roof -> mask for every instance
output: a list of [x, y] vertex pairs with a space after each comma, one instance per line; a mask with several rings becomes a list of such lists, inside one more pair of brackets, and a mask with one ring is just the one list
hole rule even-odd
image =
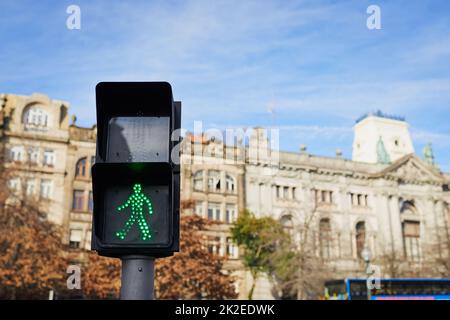
[[358, 123], [371, 116], [382, 118], [384, 118], [394, 120], [401, 121], [405, 122], [406, 121], [405, 117], [395, 115], [391, 115], [383, 113], [381, 110], [377, 110], [377, 111], [367, 113], [356, 119], [355, 123]]

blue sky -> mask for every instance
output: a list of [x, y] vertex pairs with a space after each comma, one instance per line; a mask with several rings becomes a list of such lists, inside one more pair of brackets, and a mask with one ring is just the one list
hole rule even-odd
[[[201, 120], [209, 127], [273, 125], [280, 127], [281, 149], [296, 151], [303, 142], [313, 154], [333, 156], [336, 148], [341, 148], [346, 158], [351, 158], [352, 128], [355, 119], [368, 111], [379, 109], [387, 113], [405, 116], [410, 125], [416, 152], [420, 154], [425, 143], [432, 141], [437, 161], [443, 170], [450, 171], [450, 0], [409, 1], [393, 0], [321, 1], [138, 1], [44, 1], [1, 0], [0, 5], [0, 92], [29, 95], [34, 92], [43, 92], [52, 98], [70, 101], [72, 114], [76, 114], [80, 125], [92, 125], [95, 121], [95, 83], [102, 81], [141, 81], [166, 80], [172, 84], [175, 98], [183, 101], [183, 127], [191, 129], [195, 120]], [[66, 7], [75, 3], [81, 7], [81, 30], [66, 29]], [[366, 28], [367, 8], [371, 4], [380, 5], [382, 30], [370, 30]]]

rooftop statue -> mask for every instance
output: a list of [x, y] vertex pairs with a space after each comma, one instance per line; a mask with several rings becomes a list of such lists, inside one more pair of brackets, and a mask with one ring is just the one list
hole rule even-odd
[[380, 135], [378, 142], [377, 143], [376, 152], [377, 150], [377, 162], [383, 164], [389, 164], [390, 162], [390, 158], [386, 150], [382, 139]]
[[423, 155], [426, 162], [431, 165], [434, 165], [434, 156], [433, 152], [432, 145], [433, 144], [429, 143], [423, 148]]

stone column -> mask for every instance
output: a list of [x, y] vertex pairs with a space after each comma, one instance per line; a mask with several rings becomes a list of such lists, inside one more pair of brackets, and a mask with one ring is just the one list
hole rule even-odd
[[401, 220], [399, 206], [399, 200], [398, 196], [390, 196], [389, 199], [390, 216], [391, 226], [391, 231], [393, 243], [393, 247], [396, 252], [403, 252], [403, 237]]
[[261, 217], [262, 213], [262, 207], [263, 195], [262, 197], [263, 189], [263, 184], [259, 181], [257, 182], [258, 198], [258, 214], [257, 212], [258, 217]]
[[223, 192], [221, 193], [226, 192], [226, 172], [222, 170], [220, 172], [220, 191]]
[[353, 259], [357, 259], [358, 258], [357, 255], [356, 237], [356, 233], [355, 229], [352, 228], [350, 234], [351, 252], [351, 256]]
[[221, 222], [225, 222], [226, 206], [226, 204], [223, 200], [222, 203], [220, 205], [220, 220]]
[[245, 186], [244, 175], [242, 174], [238, 174], [237, 181], [236, 192], [238, 196], [238, 214], [239, 212], [239, 211], [245, 209], [246, 203], [245, 205], [246, 195], [246, 190]]
[[203, 169], [203, 191], [209, 192], [208, 181], [208, 169]]
[[225, 256], [227, 243], [226, 242], [226, 238], [223, 234], [220, 238], [219, 249], [219, 255], [221, 256]]
[[374, 194], [374, 199], [372, 209], [375, 212], [377, 219], [379, 233], [378, 240], [380, 246], [385, 253], [391, 252], [395, 250], [394, 238], [392, 229], [391, 214], [391, 210], [389, 204], [389, 198], [387, 194], [383, 193], [381, 194]]
[[266, 200], [267, 206], [266, 211], [268, 211], [268, 213], [272, 214], [273, 210], [273, 198], [274, 200], [273, 193], [273, 187], [272, 180], [271, 182], [270, 180], [266, 182], [266, 191], [265, 196], [266, 194]]
[[[343, 217], [341, 234], [347, 235], [351, 233], [352, 227], [350, 221], [350, 209], [351, 211], [349, 196], [346, 188], [341, 188], [339, 191], [340, 209]], [[350, 241], [339, 239], [340, 247], [341, 257], [352, 257], [352, 241]]]
[[202, 214], [203, 218], [208, 219], [208, 200], [204, 200], [206, 201], [202, 201]]

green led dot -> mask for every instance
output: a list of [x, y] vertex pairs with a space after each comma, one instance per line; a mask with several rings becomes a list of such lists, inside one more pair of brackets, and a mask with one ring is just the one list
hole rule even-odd
[[148, 208], [150, 214], [153, 214], [152, 204], [149, 198], [142, 192], [142, 188], [141, 184], [137, 183], [133, 185], [133, 192], [126, 201], [125, 203], [117, 207], [119, 211], [131, 206], [131, 213], [128, 219], [125, 224], [125, 228], [122, 230], [115, 233], [118, 238], [124, 240], [133, 225], [137, 223], [139, 228], [140, 236], [141, 240], [147, 240], [151, 238], [149, 226], [146, 219], [144, 215], [144, 205], [147, 204]]

